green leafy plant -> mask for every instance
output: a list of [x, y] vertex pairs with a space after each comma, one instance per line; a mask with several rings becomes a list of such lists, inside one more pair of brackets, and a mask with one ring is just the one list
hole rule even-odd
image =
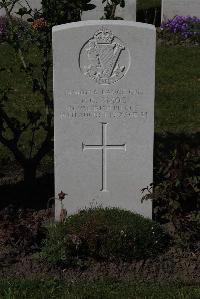
[[157, 254], [165, 248], [167, 243], [167, 236], [159, 224], [134, 213], [116, 208], [90, 208], [79, 212], [79, 213], [66, 218], [65, 222], [59, 223], [53, 223], [47, 227], [47, 239], [44, 241], [40, 256], [45, 259], [50, 263], [56, 265], [65, 266], [78, 265], [87, 259], [104, 260], [110, 261], [115, 260], [120, 260], [129, 261], [135, 259], [142, 259]]
[[[4, 0], [4, 7], [6, 10], [9, 27], [8, 32], [8, 37], [7, 42], [12, 46], [17, 59], [20, 73], [23, 72], [25, 79], [36, 99], [43, 102], [43, 111], [28, 107], [23, 120], [19, 118], [17, 114], [13, 112], [9, 112], [9, 106], [12, 105], [12, 98], [15, 92], [12, 87], [12, 81], [6, 89], [0, 90], [0, 142], [11, 151], [24, 170], [24, 181], [28, 188], [34, 185], [34, 181], [36, 176], [36, 170], [38, 165], [44, 156], [52, 149], [53, 127], [53, 99], [48, 84], [49, 73], [51, 72], [52, 61], [51, 56], [51, 28], [44, 19], [40, 18], [33, 21], [31, 25], [15, 20], [11, 15], [12, 10], [8, 10], [8, 6], [5, 6]], [[39, 65], [36, 65], [31, 57], [31, 50], [33, 43], [37, 51], [39, 58]], [[23, 144], [24, 136], [29, 136], [29, 149], [23, 150]], [[2, 70], [5, 77], [14, 71], [12, 68], [6, 67]], [[39, 133], [43, 136], [41, 144], [35, 144], [35, 138]]]
[[104, 9], [104, 17], [103, 15], [102, 19], [119, 20], [123, 20], [124, 19], [116, 15], [116, 10], [119, 5], [122, 8], [126, 7], [125, 6], [125, 0], [103, 0], [102, 3], [103, 4], [105, 4]]
[[61, 1], [53, 0], [42, 0], [43, 11], [43, 15], [49, 24], [50, 22], [52, 26], [65, 23], [79, 21], [81, 20], [81, 15], [83, 11], [91, 10], [95, 8], [95, 5], [90, 3], [92, 1], [90, 0], [59, 0]]
[[[1, 0], [0, 7], [4, 8], [6, 12], [7, 26], [5, 43], [9, 44], [13, 51], [13, 55], [15, 59], [15, 63], [10, 66], [6, 65], [0, 68], [1, 75], [7, 83], [4, 88], [0, 87], [0, 141], [14, 156], [16, 160], [24, 170], [24, 182], [30, 196], [35, 183], [37, 167], [46, 154], [51, 152], [53, 148], [53, 107], [52, 84], [52, 35], [51, 37], [52, 26], [63, 23], [80, 20], [81, 11], [93, 8], [89, 4], [90, 0], [76, 0], [72, 1], [64, 0], [60, 1], [52, 0], [42, 0], [43, 10], [33, 10], [26, 0], [27, 6], [22, 5], [17, 13], [21, 19], [13, 18], [12, 12], [19, 0], [7, 1], [9, 0]], [[11, 74], [20, 73], [35, 103], [32, 105], [23, 106], [22, 111], [18, 114], [15, 103], [15, 109], [12, 109], [13, 105], [13, 98], [18, 97], [19, 108], [24, 96], [22, 91], [17, 93], [12, 80], [9, 80]], [[33, 56], [32, 52], [36, 53], [37, 59]], [[28, 22], [23, 21], [25, 18]]]
[[200, 203], [199, 199], [200, 189], [200, 164], [199, 151], [198, 147], [191, 149], [186, 143], [181, 145], [177, 146], [175, 150], [171, 152], [171, 157], [159, 158], [161, 157], [155, 159], [157, 171], [155, 173], [155, 184], [143, 189], [143, 191], [149, 191], [142, 199], [149, 199], [153, 200], [155, 218], [163, 223], [171, 223], [171, 231], [177, 242], [183, 244], [186, 246], [196, 246], [195, 242], [200, 241], [199, 214]]

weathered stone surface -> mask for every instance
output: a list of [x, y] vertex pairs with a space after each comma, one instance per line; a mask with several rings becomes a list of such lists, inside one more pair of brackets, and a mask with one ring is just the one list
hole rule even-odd
[[173, 17], [177, 15], [182, 16], [193, 16], [200, 17], [200, 0], [162, 0], [162, 21], [173, 18]]
[[[121, 21], [86, 21], [53, 27], [54, 84], [55, 134], [55, 192], [57, 198], [61, 190], [68, 195], [63, 200], [62, 205], [70, 214], [75, 212], [79, 209], [92, 205], [113, 206], [129, 209], [148, 217], [152, 215], [152, 204], [149, 200], [141, 203], [142, 189], [152, 182], [153, 170], [154, 104], [155, 58], [155, 26], [140, 23]], [[61, 203], [56, 199], [56, 217], [58, 220], [61, 211]]]

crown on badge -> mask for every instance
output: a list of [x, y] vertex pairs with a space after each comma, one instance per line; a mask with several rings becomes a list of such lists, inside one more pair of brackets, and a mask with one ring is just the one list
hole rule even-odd
[[109, 30], [105, 28], [101, 28], [103, 29], [100, 29], [95, 33], [94, 38], [96, 39], [97, 43], [108, 44], [109, 44], [113, 41], [114, 37], [113, 33]]

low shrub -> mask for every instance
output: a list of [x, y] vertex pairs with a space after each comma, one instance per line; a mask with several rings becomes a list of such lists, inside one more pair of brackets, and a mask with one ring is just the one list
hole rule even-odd
[[199, 136], [195, 135], [196, 140], [195, 141], [191, 139], [186, 142], [183, 138], [179, 141], [175, 141], [171, 138], [171, 145], [162, 144], [162, 138], [155, 139], [157, 143], [160, 142], [160, 145], [156, 147], [154, 158], [154, 184], [147, 188], [150, 194], [146, 194], [143, 198], [153, 200], [154, 210], [154, 219], [162, 223], [166, 223], [170, 224], [171, 233], [176, 243], [185, 247], [189, 247], [193, 249], [199, 248], [200, 244], [200, 174], [200, 148], [198, 144]]
[[134, 213], [116, 208], [89, 208], [69, 217], [62, 223], [53, 223], [47, 227], [47, 239], [43, 242], [43, 246], [40, 255], [41, 258], [45, 258], [50, 264], [69, 266], [74, 265], [88, 259], [116, 261], [117, 260], [130, 261], [134, 259], [142, 259], [157, 254], [166, 247], [167, 236], [159, 224]]

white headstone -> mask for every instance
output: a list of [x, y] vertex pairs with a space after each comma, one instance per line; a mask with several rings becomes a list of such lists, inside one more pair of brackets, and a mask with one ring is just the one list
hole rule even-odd
[[162, 0], [162, 21], [164, 21], [170, 19], [171, 19], [177, 15], [180, 16], [193, 16], [200, 17], [200, 0]]
[[[117, 7], [116, 12], [116, 16], [123, 18], [125, 20], [135, 21], [136, 19], [136, 0], [126, 0], [125, 3], [125, 8]], [[104, 10], [105, 4], [106, 3], [102, 4], [102, 0], [92, 0], [90, 3], [95, 5], [96, 7], [95, 9], [83, 12], [82, 15], [81, 19], [84, 20], [100, 20], [104, 15]]]
[[[40, 10], [42, 6], [41, 4], [41, 0], [20, 0], [20, 1], [16, 3], [12, 11], [12, 14], [15, 16], [20, 18], [20, 16], [15, 13], [18, 12], [20, 8], [25, 7], [28, 9], [30, 8], [34, 10], [35, 9], [39, 10], [39, 8]], [[5, 16], [5, 11], [2, 7], [2, 9], [0, 9], [0, 16]], [[27, 19], [27, 16], [26, 17]]]
[[[154, 126], [154, 92], [155, 70], [155, 27], [151, 25], [127, 21], [84, 21], [53, 27], [53, 36], [54, 77], [55, 149], [55, 188], [56, 198], [61, 191], [68, 194], [63, 202], [64, 208], [71, 214], [82, 208], [87, 207], [92, 203], [104, 206], [114, 206], [132, 210], [149, 218], [152, 214], [152, 204], [149, 200], [141, 203], [142, 194], [141, 190], [153, 181], [153, 148]], [[56, 219], [59, 219], [61, 208], [60, 200], [56, 200]]]

